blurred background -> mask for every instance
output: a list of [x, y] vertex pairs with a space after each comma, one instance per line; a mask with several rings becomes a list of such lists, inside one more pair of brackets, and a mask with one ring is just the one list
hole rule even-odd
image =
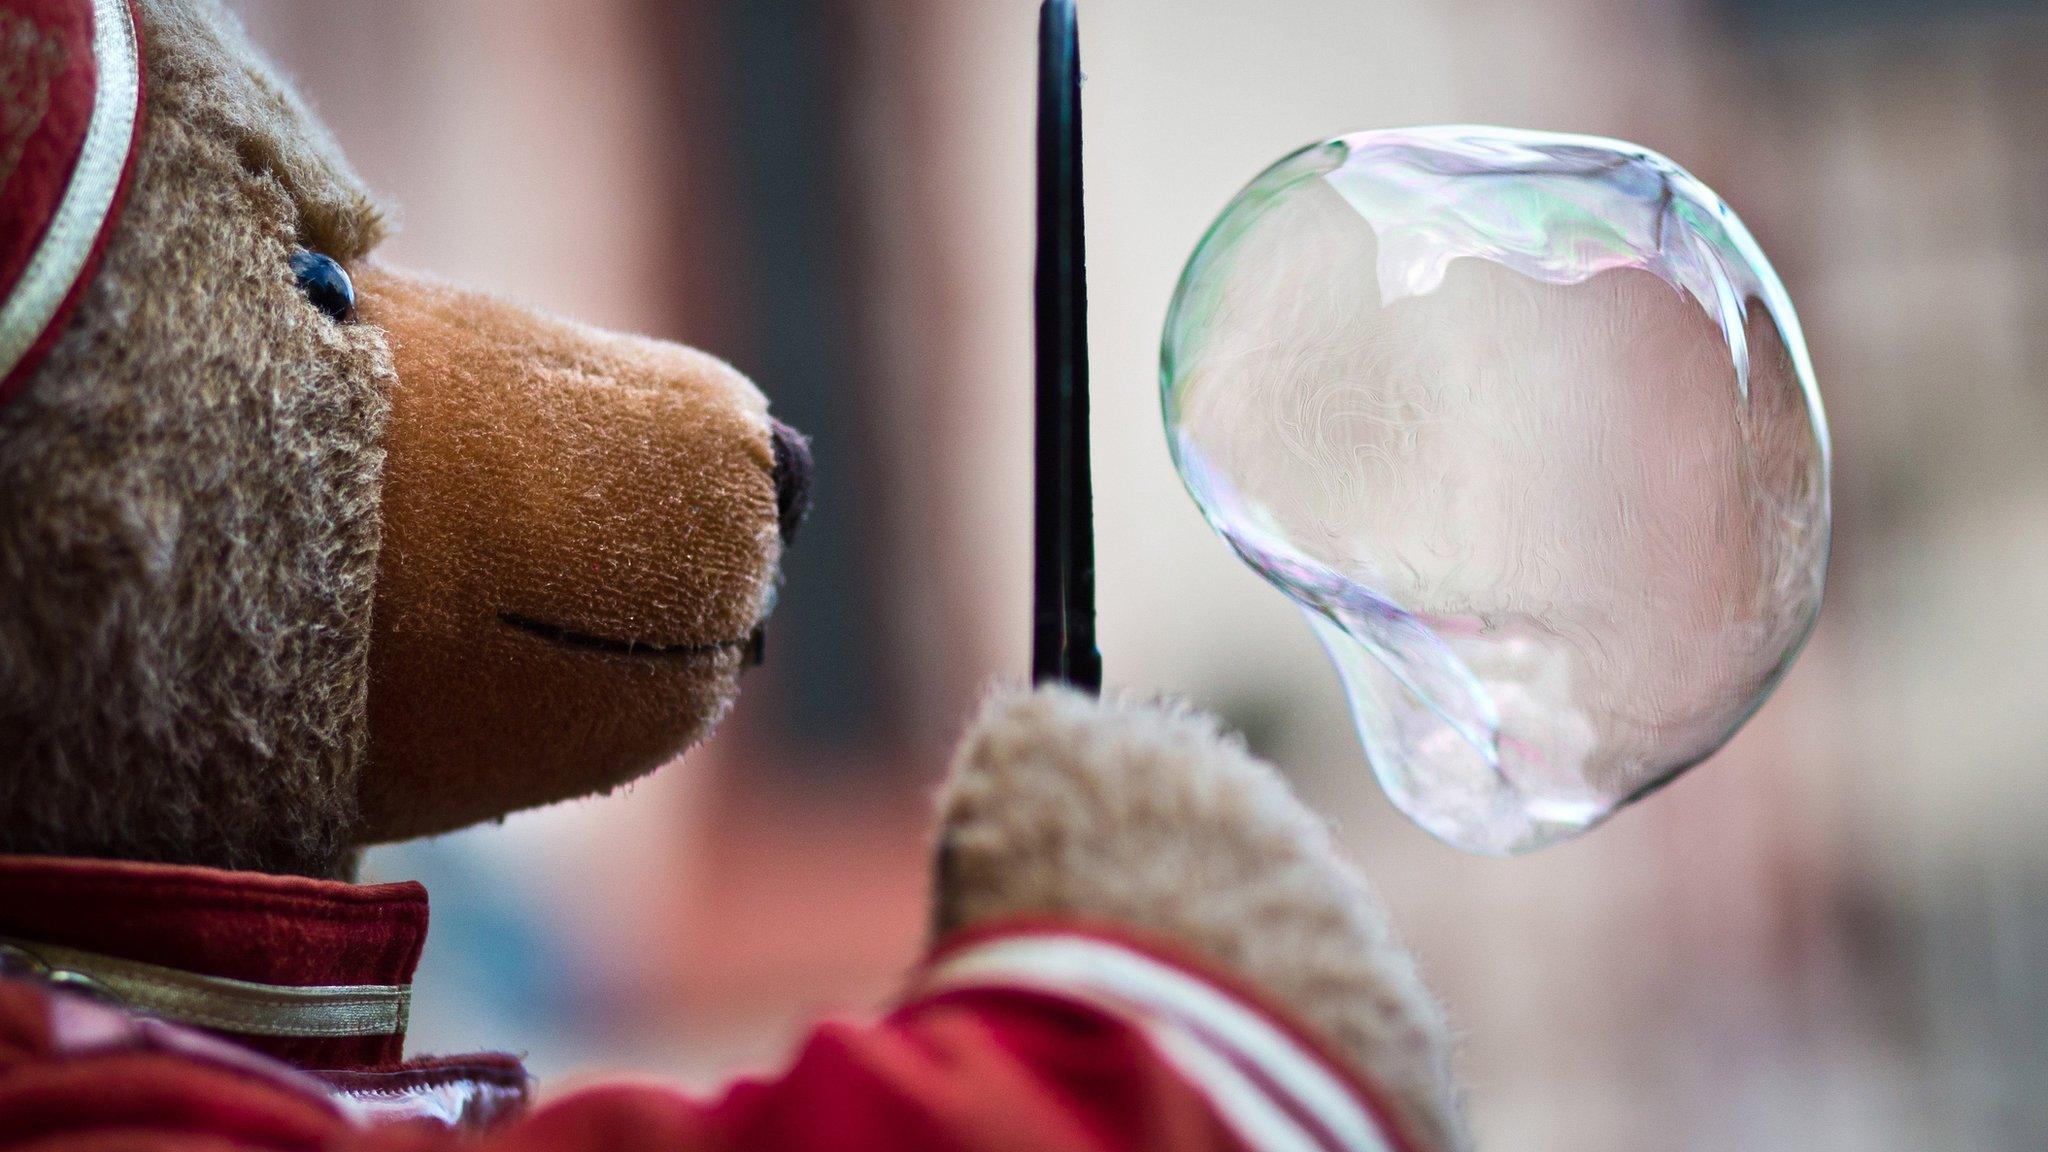
[[[1992, 0], [1089, 0], [1083, 6], [1103, 647], [1114, 683], [1183, 694], [1222, 713], [1334, 820], [1456, 1017], [1482, 1147], [1499, 1150], [2041, 1148], [2048, 1140], [2048, 302], [2048, 9]], [[1030, 223], [1034, 5], [1027, 0], [350, 0], [239, 0], [252, 34], [301, 84], [400, 222], [387, 257], [597, 322], [696, 342], [738, 363], [817, 444], [819, 495], [771, 633], [770, 659], [714, 741], [627, 793], [371, 855], [372, 876], [427, 880], [437, 908], [413, 1035], [417, 1051], [488, 1046], [524, 1051], [544, 1077], [639, 1068], [705, 1081], [779, 1059], [807, 1017], [874, 1009], [917, 953], [925, 910], [926, 799], [983, 686], [1025, 668], [1029, 533]], [[1158, 422], [1155, 350], [1169, 294], [1194, 240], [1240, 185], [1288, 149], [1341, 130], [1450, 120], [1619, 135], [1665, 151], [1722, 193], [1756, 232], [1800, 305], [1836, 435], [1836, 534], [1829, 601], [1817, 635], [1772, 702], [1717, 759], [1584, 840], [1506, 864], [1455, 854], [1396, 817], [1369, 781], [1332, 672], [1296, 612], [1211, 537], [1171, 470]]]

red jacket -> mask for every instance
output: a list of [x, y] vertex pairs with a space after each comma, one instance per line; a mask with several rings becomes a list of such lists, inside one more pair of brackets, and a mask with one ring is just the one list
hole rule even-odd
[[426, 892], [416, 884], [365, 886], [199, 869], [73, 860], [0, 857], [0, 1150], [48, 1152], [226, 1152], [230, 1149], [437, 1152], [460, 1139], [468, 1152], [693, 1152], [700, 1149], [984, 1150], [1013, 1149], [1411, 1152], [1369, 1090], [1284, 1017], [1227, 978], [1123, 933], [1054, 922], [992, 926], [944, 943], [928, 961], [899, 1006], [875, 1025], [825, 1024], [779, 1076], [741, 1081], [708, 1098], [645, 1083], [593, 1088], [529, 1111], [527, 1075], [514, 1058], [498, 1055], [404, 1061], [401, 1053], [411, 974], [426, 932]]

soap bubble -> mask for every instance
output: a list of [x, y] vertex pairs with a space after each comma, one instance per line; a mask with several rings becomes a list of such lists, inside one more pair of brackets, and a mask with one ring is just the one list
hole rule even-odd
[[1759, 707], [1811, 631], [1821, 600], [1830, 529], [1828, 433], [1806, 350], [1787, 295], [1748, 231], [1711, 190], [1662, 155], [1612, 140], [1472, 126], [1360, 133], [1313, 145], [1280, 161], [1237, 195], [1196, 249], [1173, 300], [1163, 344], [1162, 397], [1173, 458], [1197, 504], [1243, 559], [1300, 603], [1341, 674], [1370, 763], [1393, 803], [1425, 829], [1459, 848], [1490, 854], [1518, 853], [1577, 834], [1711, 754]]

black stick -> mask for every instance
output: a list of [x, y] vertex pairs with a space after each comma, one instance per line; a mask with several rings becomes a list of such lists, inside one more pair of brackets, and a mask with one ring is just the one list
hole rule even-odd
[[1037, 166], [1037, 256], [1035, 286], [1036, 424], [1033, 681], [1061, 680], [1091, 692], [1100, 690], [1101, 662], [1095, 639], [1095, 581], [1090, 464], [1084, 230], [1082, 203], [1080, 65], [1074, 0], [1045, 0], [1041, 10]]

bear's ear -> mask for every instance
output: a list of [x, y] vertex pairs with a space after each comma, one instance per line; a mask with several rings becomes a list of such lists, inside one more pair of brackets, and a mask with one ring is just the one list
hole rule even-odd
[[150, 70], [162, 73], [163, 84], [157, 85], [176, 106], [152, 107], [152, 119], [171, 116], [219, 134], [231, 142], [245, 167], [277, 180], [298, 210], [298, 245], [347, 263], [366, 254], [379, 243], [387, 231], [384, 215], [345, 159], [331, 134], [252, 46], [239, 20], [218, 0], [138, 0]]

